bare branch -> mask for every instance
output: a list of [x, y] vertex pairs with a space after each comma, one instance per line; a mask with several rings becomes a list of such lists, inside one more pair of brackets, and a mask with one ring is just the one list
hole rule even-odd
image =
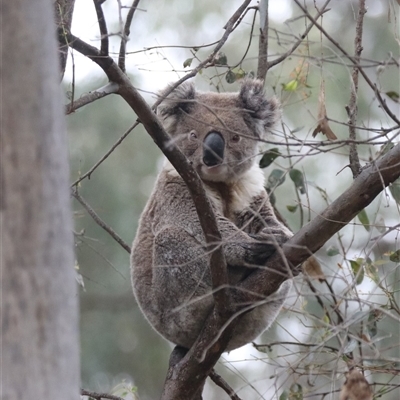
[[134, 0], [132, 5], [129, 10], [126, 20], [124, 28], [124, 31], [122, 32], [122, 36], [118, 61], [118, 65], [123, 72], [126, 72], [125, 62], [126, 50], [126, 44], [129, 38], [130, 32], [130, 28], [134, 14], [139, 4], [140, 0]]
[[71, 186], [77, 186], [81, 181], [87, 177], [90, 179], [92, 173], [106, 160], [115, 149], [115, 148], [119, 146], [122, 142], [129, 134], [129, 133], [139, 125], [139, 122], [135, 122], [117, 141], [110, 149], [93, 167], [74, 182], [73, 182]]
[[119, 244], [129, 253], [131, 252], [131, 249], [116, 232], [101, 219], [93, 209], [82, 197], [78, 192], [76, 188], [73, 188], [71, 192], [72, 195], [85, 209], [98, 225], [104, 229], [108, 233], [112, 236], [115, 241]]
[[105, 393], [98, 393], [89, 391], [82, 389], [81, 390], [81, 395], [84, 396], [88, 396], [95, 399], [96, 400], [108, 399], [109, 400], [124, 400], [124, 399], [118, 396], [113, 395]]
[[75, 0], [57, 0], [54, 4], [56, 21], [57, 29], [57, 33], [59, 45], [60, 68], [61, 74], [61, 79], [63, 78], [65, 71], [67, 61], [69, 45], [66, 39], [66, 34], [71, 28]]
[[259, 43], [258, 56], [257, 79], [265, 80], [268, 68], [268, 41], [269, 19], [268, 8], [269, 4], [269, 0], [263, 0], [259, 2], [260, 22], [260, 32]]
[[367, 83], [372, 89], [377, 97], [378, 101], [389, 117], [400, 127], [400, 119], [390, 110], [385, 101], [382, 97], [376, 85], [370, 80], [368, 76], [365, 72], [353, 57], [349, 55], [341, 45], [329, 35], [329, 34], [309, 13], [307, 9], [303, 6], [299, 0], [294, 0], [294, 1], [314, 24], [324, 35], [329, 41], [333, 44], [351, 61], [360, 72]]
[[[198, 72], [206, 66], [209, 62], [213, 60], [215, 56], [225, 43], [229, 36], [236, 26], [235, 23], [240, 18], [241, 14], [245, 11], [251, 0], [245, 0], [242, 4], [235, 12], [229, 20], [224, 26], [225, 32], [220, 40], [217, 45], [209, 56], [195, 68], [190, 72], [170, 86], [169, 91], [164, 93], [165, 97], [169, 95], [174, 89], [187, 80], [197, 75]], [[161, 102], [164, 98], [160, 98], [152, 105], [154, 110]]]
[[101, 5], [104, 1], [105, 0], [93, 0], [95, 7], [98, 20], [99, 28], [100, 32], [101, 44], [100, 54], [104, 56], [108, 56], [109, 52], [109, 43], [108, 32], [106, 23], [103, 11]]
[[218, 386], [224, 390], [232, 400], [241, 400], [240, 398], [229, 385], [215, 370], [212, 370], [209, 376], [212, 381]]
[[262, 79], [265, 79], [265, 77], [269, 69], [275, 66], [283, 61], [295, 51], [307, 36], [310, 31], [314, 25], [316, 20], [322, 15], [329, 10], [326, 10], [327, 5], [330, 3], [330, 0], [327, 0], [320, 10], [311, 22], [311, 23], [300, 37], [293, 45], [290, 49], [280, 56], [272, 61], [267, 63], [265, 72]]
[[[355, 125], [356, 125], [358, 109], [357, 104], [358, 80], [359, 70], [357, 67], [353, 67], [352, 74], [352, 79], [353, 83], [351, 89], [350, 101], [347, 109], [349, 117], [349, 139], [356, 140], [356, 132]], [[356, 33], [354, 42], [355, 50], [355, 54], [354, 58], [358, 65], [359, 64], [362, 50], [362, 39], [364, 15], [367, 12], [365, 6], [365, 0], [359, 0], [359, 7], [356, 25]], [[357, 146], [354, 143], [350, 145], [350, 166], [354, 179], [359, 173], [361, 168], [357, 150]]]
[[117, 93], [118, 91], [118, 85], [112, 82], [96, 90], [92, 91], [87, 94], [82, 96], [77, 100], [71, 99], [71, 103], [65, 106], [66, 111], [66, 115], [70, 114], [74, 112], [78, 109], [97, 100], [107, 96], [110, 94]]

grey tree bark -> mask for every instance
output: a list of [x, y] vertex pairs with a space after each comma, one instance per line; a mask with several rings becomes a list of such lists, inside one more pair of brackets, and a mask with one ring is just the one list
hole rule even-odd
[[53, 5], [51, 0], [1, 0], [1, 70], [1, 159], [0, 178], [1, 268], [0, 272], [1, 296], [1, 375], [2, 389], [1, 398], [5, 400], [50, 399], [76, 400], [79, 396], [78, 304], [75, 277], [71, 213], [68, 182], [69, 177], [66, 134], [59, 85], [59, 63], [56, 44]]

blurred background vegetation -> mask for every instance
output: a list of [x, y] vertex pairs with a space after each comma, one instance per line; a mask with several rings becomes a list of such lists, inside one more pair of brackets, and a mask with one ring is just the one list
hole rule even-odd
[[[383, 233], [399, 223], [399, 209], [390, 192], [386, 191], [366, 209], [368, 221], [357, 219], [329, 241], [317, 255], [325, 275], [338, 297], [349, 300], [340, 305], [348, 325], [342, 326], [341, 347], [328, 328], [327, 314], [303, 280], [299, 279], [287, 308], [272, 328], [259, 339], [257, 343], [283, 342], [325, 343], [340, 348], [338, 355], [321, 351], [311, 352], [301, 346], [285, 345], [257, 348], [250, 345], [226, 355], [219, 361], [218, 370], [244, 399], [278, 398], [297, 383], [310, 398], [322, 398], [316, 394], [340, 388], [350, 355], [360, 343], [346, 339], [359, 332], [363, 324], [378, 331], [369, 338], [374, 345], [363, 344], [368, 381], [376, 383], [375, 392], [385, 389], [384, 399], [398, 399], [399, 378], [384, 370], [400, 371], [400, 322], [381, 314], [378, 322], [369, 320], [371, 305], [399, 304], [399, 262], [393, 255], [399, 248], [399, 229]], [[294, 166], [305, 174], [306, 193], [302, 195], [289, 176], [274, 192], [277, 207], [295, 232], [339, 195], [352, 182], [347, 146], [310, 147], [300, 145], [305, 140], [310, 140], [318, 118], [318, 100], [321, 80], [325, 81], [326, 106], [331, 128], [339, 139], [348, 139], [346, 105], [350, 99], [351, 63], [314, 27], [305, 42], [286, 60], [268, 72], [266, 87], [267, 93], [279, 97], [283, 107], [283, 124], [277, 128], [267, 148], [278, 148], [282, 155], [265, 169], [267, 178], [275, 168], [284, 171]], [[159, 398], [172, 346], [153, 331], [142, 315], [133, 297], [130, 283], [129, 254], [98, 226], [78, 203], [74, 203], [77, 269], [81, 283], [82, 388], [101, 392], [111, 392], [120, 382], [135, 385], [142, 400]], [[143, 0], [135, 15], [128, 44], [127, 71], [134, 84], [151, 104], [156, 92], [170, 82], [175, 81], [208, 55], [212, 48], [200, 46], [217, 41], [224, 32], [223, 27], [241, 1]], [[139, 124], [90, 177], [79, 184], [79, 192], [99, 215], [129, 244], [133, 241], [140, 214], [150, 193], [163, 158], [161, 152]], [[92, 167], [136, 121], [136, 116], [120, 97], [112, 95], [84, 107], [68, 116], [68, 124], [72, 183]], [[395, 0], [368, 0], [364, 28], [362, 62], [368, 75], [383, 92], [399, 93], [399, 6]], [[379, 136], [374, 145], [358, 145], [362, 165], [374, 158], [384, 142], [395, 137], [398, 132], [385, 133], [393, 124], [380, 107], [370, 87], [360, 78], [358, 124], [378, 131], [358, 130], [358, 140]], [[307, 22], [298, 7], [291, 0], [269, 0], [269, 59], [285, 52], [305, 29]], [[222, 49], [236, 77], [254, 72], [257, 67], [259, 19], [257, 14], [251, 37], [254, 10], [250, 10]], [[358, 2], [333, 0], [321, 20], [324, 27], [349, 54], [354, 54], [354, 34]], [[102, 71], [93, 63], [76, 53], [69, 60], [63, 84], [68, 104], [73, 90], [75, 98], [107, 83]], [[98, 45], [97, 19], [92, 2], [77, 0], [71, 32], [94, 45]], [[227, 66], [204, 69], [194, 80], [200, 90], [235, 91], [239, 84], [226, 82]], [[354, 261], [371, 259], [381, 280], [368, 273], [359, 285], [352, 285]], [[108, 0], [103, 4], [110, 32], [120, 32], [118, 1]], [[328, 307], [331, 301], [327, 286], [314, 280], [313, 285]], [[207, 384], [205, 399], [219, 399], [226, 395], [211, 384]], [[118, 55], [120, 37], [116, 34], [110, 37], [112, 56]], [[394, 94], [384, 97], [395, 115], [400, 115]], [[315, 15], [314, 2], [306, 1], [308, 7]], [[287, 145], [288, 137], [298, 142], [298, 146]], [[314, 142], [327, 140], [320, 132]], [[240, 62], [248, 46], [248, 52], [244, 60]]]

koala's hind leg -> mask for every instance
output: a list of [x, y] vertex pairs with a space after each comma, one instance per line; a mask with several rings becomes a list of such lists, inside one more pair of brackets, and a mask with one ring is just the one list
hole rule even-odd
[[292, 287], [292, 280], [284, 281], [278, 290], [278, 291], [265, 299], [265, 303], [256, 307], [251, 311], [241, 316], [240, 316], [233, 333], [232, 338], [227, 348], [227, 351], [240, 347], [256, 339], [261, 333], [269, 328], [278, 315]]
[[169, 340], [176, 344], [189, 348], [197, 337], [209, 312], [213, 305], [213, 298], [211, 292], [211, 281], [208, 263], [209, 257], [205, 252], [201, 243], [182, 228], [174, 227], [168, 227], [158, 232], [154, 240], [153, 259], [152, 291], [154, 295], [155, 307], [158, 311], [159, 315], [155, 318], [157, 330]]

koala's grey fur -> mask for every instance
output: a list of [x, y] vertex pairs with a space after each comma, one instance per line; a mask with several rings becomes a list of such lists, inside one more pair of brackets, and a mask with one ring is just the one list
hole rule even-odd
[[[239, 93], [198, 93], [192, 83], [184, 83], [163, 100], [158, 111], [165, 127], [174, 142], [188, 158], [203, 181], [207, 193], [212, 202], [223, 241], [223, 247], [228, 267], [230, 284], [234, 285], [246, 277], [254, 266], [262, 266], [276, 248], [292, 236], [291, 232], [278, 221], [274, 214], [264, 187], [264, 176], [255, 159], [258, 152], [258, 139], [265, 137], [279, 116], [279, 107], [275, 99], [266, 99], [261, 80], [245, 80]], [[158, 177], [155, 187], [141, 217], [131, 256], [133, 290], [140, 307], [152, 326], [164, 337], [177, 345], [190, 348], [197, 337], [213, 306], [211, 279], [203, 234], [192, 199], [184, 182], [170, 163], [166, 163]], [[239, 347], [253, 340], [274, 321], [291, 287], [291, 281], [286, 281], [276, 294], [266, 299], [264, 304], [239, 317], [227, 351]], [[223, 139], [224, 146], [223, 159], [213, 161], [218, 165], [208, 166], [203, 162], [205, 136], [211, 132], [217, 132], [216, 136]]]

